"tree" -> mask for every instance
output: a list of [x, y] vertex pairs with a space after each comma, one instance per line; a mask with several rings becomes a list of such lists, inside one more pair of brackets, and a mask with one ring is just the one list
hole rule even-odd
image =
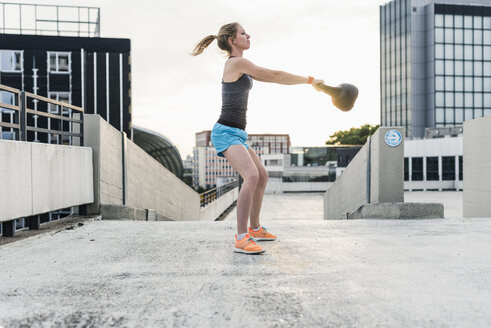
[[374, 125], [366, 124], [358, 128], [350, 128], [349, 130], [339, 131], [335, 132], [334, 134], [330, 135], [330, 140], [326, 141], [326, 145], [363, 145], [367, 141], [368, 137], [374, 134], [379, 127], [379, 125]]

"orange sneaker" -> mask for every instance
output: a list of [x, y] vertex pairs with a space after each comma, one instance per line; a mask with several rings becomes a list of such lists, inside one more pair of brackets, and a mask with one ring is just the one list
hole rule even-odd
[[249, 235], [257, 241], [265, 241], [276, 240], [277, 236], [270, 233], [265, 228], [261, 226], [260, 230], [258, 231], [254, 231], [250, 226], [249, 229]]
[[265, 251], [261, 246], [257, 245], [251, 237], [250, 237], [248, 233], [244, 238], [239, 241], [237, 239], [237, 234], [235, 237], [236, 242], [235, 243], [234, 252], [249, 254], [259, 254], [265, 252]]

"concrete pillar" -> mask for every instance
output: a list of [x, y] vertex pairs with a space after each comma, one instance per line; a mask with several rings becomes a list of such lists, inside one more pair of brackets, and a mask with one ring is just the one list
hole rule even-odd
[[[368, 203], [393, 202], [404, 202], [404, 127], [380, 127], [377, 131], [355, 156], [343, 173], [329, 189], [326, 193], [324, 199], [324, 219], [331, 219], [346, 218], [348, 213], [353, 212], [362, 206]], [[399, 144], [391, 146], [392, 135], [389, 131], [400, 134], [401, 139]]]
[[489, 143], [491, 139], [491, 118], [490, 116], [467, 121], [464, 124], [463, 153], [464, 158], [463, 205], [463, 216], [467, 218], [474, 217], [484, 217], [491, 218], [491, 155]]

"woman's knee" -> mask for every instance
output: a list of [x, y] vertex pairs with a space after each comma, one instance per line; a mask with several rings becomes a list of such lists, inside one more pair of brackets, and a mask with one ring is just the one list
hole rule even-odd
[[264, 171], [259, 174], [259, 178], [258, 185], [265, 186], [266, 186], [267, 182], [268, 182], [269, 176], [267, 172], [268, 171]]
[[253, 170], [251, 170], [246, 173], [243, 177], [244, 181], [251, 184], [256, 185], [257, 185], [260, 179], [260, 175], [257, 169]]

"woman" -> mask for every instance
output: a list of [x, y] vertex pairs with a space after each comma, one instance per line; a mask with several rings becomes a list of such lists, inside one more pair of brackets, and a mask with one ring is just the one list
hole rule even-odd
[[[250, 37], [239, 23], [229, 23], [220, 28], [218, 35], [209, 35], [198, 43], [192, 53], [195, 56], [200, 54], [216, 38], [219, 48], [227, 52], [229, 57], [225, 63], [222, 82], [222, 107], [221, 116], [212, 129], [211, 140], [217, 152], [217, 156], [225, 157], [230, 164], [244, 180], [237, 201], [237, 234], [235, 238], [234, 252], [250, 254], [264, 253], [264, 249], [254, 242], [260, 240], [274, 240], [278, 238], [261, 226], [259, 217], [264, 193], [268, 179], [268, 175], [261, 161], [252, 148], [247, 145], [246, 120], [248, 93], [252, 86], [252, 79], [259, 81], [290, 85], [297, 84], [312, 84], [314, 87], [324, 81], [308, 77], [300, 76], [281, 71], [272, 70], [257, 66], [243, 57], [243, 52], [250, 48]], [[246, 227], [250, 216], [250, 227]]]

